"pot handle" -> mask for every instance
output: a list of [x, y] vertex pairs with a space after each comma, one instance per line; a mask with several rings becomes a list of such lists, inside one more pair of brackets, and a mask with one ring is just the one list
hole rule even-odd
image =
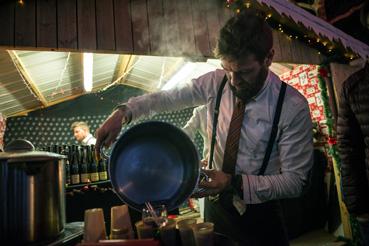
[[[200, 169], [200, 173], [199, 180], [198, 184], [202, 182], [203, 181], [209, 182], [210, 181], [210, 177], [204, 172], [203, 173], [203, 169]], [[193, 193], [193, 194], [200, 193], [206, 191], [206, 188], [200, 188], [196, 187]]]
[[107, 152], [105, 147], [103, 146], [105, 146], [103, 142], [100, 147], [100, 157], [101, 155], [102, 159], [107, 160], [111, 157], [110, 156]]
[[[100, 156], [103, 158], [101, 159], [107, 160], [111, 157], [110, 156], [107, 151], [105, 147], [105, 141], [103, 142], [102, 143], [100, 147]], [[115, 139], [114, 143], [117, 142], [118, 138], [116, 139]]]

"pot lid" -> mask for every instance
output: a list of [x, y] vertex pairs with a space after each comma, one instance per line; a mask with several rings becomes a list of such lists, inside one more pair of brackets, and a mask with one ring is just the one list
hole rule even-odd
[[66, 159], [67, 157], [66, 156], [54, 153], [42, 151], [35, 151], [35, 147], [34, 146], [30, 141], [22, 139], [18, 139], [12, 141], [4, 147], [5, 152], [1, 152], [0, 155], [0, 160], [8, 160], [8, 162], [32, 161], [43, 161], [57, 159]]

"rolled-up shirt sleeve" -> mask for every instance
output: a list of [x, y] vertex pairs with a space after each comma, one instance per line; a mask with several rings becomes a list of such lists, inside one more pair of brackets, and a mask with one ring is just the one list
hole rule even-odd
[[280, 165], [280, 173], [276, 174], [266, 174], [262, 176], [243, 174], [243, 185], [244, 199], [245, 203], [259, 203], [271, 200], [294, 197], [298, 197], [309, 182], [309, 174], [311, 170], [313, 162], [313, 149], [312, 124], [308, 104], [299, 105], [300, 110], [294, 112], [288, 112], [292, 120], [280, 130], [280, 136], [277, 140], [277, 148]]
[[191, 82], [180, 88], [176, 88], [166, 91], [161, 91], [136, 97], [130, 98], [126, 104], [132, 115], [132, 121], [142, 117], [150, 117], [157, 113], [177, 110], [189, 107], [201, 105], [206, 103], [212, 93], [216, 92], [217, 86], [214, 87], [214, 83], [220, 83], [221, 77], [217, 78], [219, 71], [214, 71], [201, 76], [197, 79], [193, 79]]

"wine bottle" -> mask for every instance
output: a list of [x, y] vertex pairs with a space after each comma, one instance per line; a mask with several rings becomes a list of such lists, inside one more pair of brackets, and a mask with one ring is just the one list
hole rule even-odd
[[72, 148], [72, 155], [71, 172], [71, 183], [74, 184], [79, 184], [80, 182], [79, 165], [79, 161], [78, 150], [77, 146], [73, 145]]
[[81, 183], [89, 183], [90, 181], [88, 168], [87, 153], [87, 146], [81, 146], [80, 150], [81, 158], [80, 167], [80, 171]]
[[90, 172], [91, 182], [95, 182], [99, 181], [99, 177], [97, 161], [95, 155], [94, 151], [95, 151], [94, 145], [91, 145], [90, 152]]
[[63, 145], [61, 152], [61, 154], [66, 156], [67, 157], [65, 161], [65, 182], [67, 186], [71, 184], [71, 180], [70, 165], [70, 156], [69, 149], [67, 145]]
[[107, 172], [107, 165], [106, 160], [102, 158], [103, 159], [100, 159], [98, 164], [99, 178], [100, 181], [106, 180], [108, 179]]

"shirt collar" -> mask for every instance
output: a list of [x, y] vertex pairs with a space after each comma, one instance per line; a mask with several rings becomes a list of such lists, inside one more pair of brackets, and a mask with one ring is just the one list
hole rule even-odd
[[82, 140], [82, 144], [87, 144], [89, 140], [93, 137], [91, 133], [90, 133]]
[[270, 82], [272, 79], [272, 74], [270, 70], [268, 68], [268, 73], [263, 86], [257, 94], [253, 97], [252, 98], [252, 99], [250, 100], [255, 101], [259, 100], [262, 96], [266, 92], [268, 87], [270, 86]]

